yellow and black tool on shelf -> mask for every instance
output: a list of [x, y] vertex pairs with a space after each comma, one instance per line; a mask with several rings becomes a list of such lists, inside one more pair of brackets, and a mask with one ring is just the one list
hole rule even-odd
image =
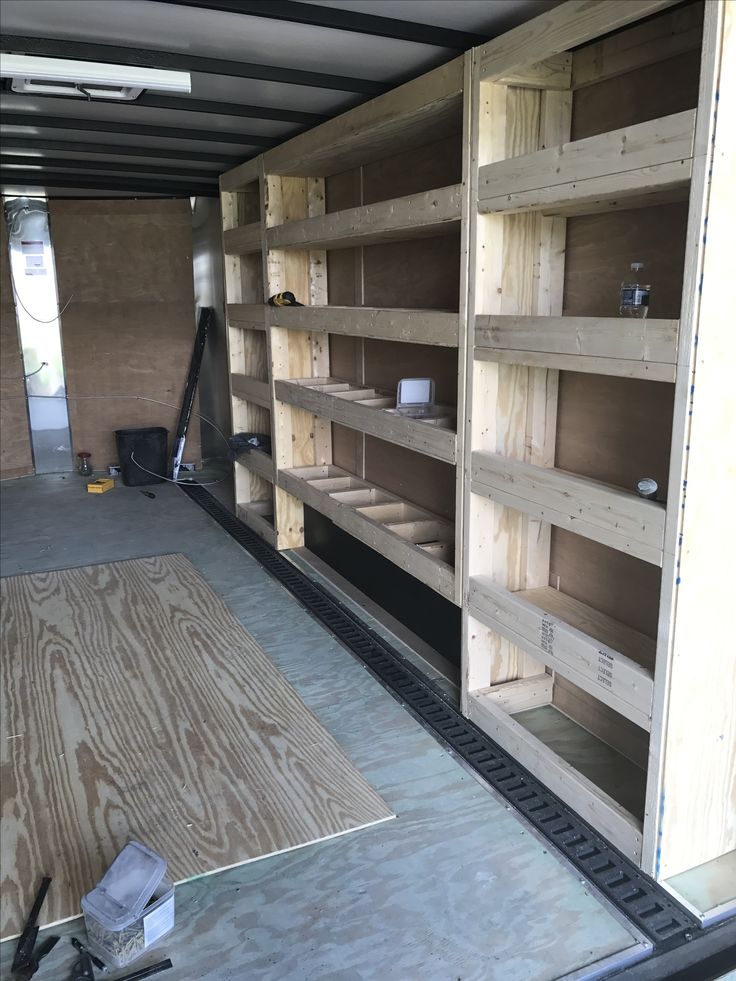
[[292, 291], [285, 291], [271, 296], [268, 300], [268, 305], [273, 306], [303, 306], [305, 305], [297, 301]]

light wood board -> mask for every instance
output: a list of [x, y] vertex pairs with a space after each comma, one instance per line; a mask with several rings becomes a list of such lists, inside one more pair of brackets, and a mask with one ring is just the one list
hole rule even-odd
[[44, 872], [54, 876], [40, 923], [57, 923], [79, 914], [79, 902], [130, 837], [139, 839], [168, 859], [170, 876], [176, 883], [383, 821], [394, 816], [185, 556], [170, 555], [3, 579], [2, 583], [5, 648], [2, 663], [3, 832], [2, 837], [2, 938], [17, 935]]

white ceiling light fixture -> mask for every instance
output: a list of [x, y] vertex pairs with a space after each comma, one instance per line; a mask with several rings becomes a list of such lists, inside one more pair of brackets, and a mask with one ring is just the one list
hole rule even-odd
[[191, 93], [191, 75], [187, 72], [25, 55], [1, 53], [0, 58], [0, 77], [11, 79], [11, 88], [13, 92], [41, 95], [70, 95], [88, 99], [97, 98], [133, 101], [145, 90], [173, 93]]

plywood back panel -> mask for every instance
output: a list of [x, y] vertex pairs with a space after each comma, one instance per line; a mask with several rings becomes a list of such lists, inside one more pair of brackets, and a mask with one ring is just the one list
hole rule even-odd
[[669, 473], [670, 437], [672, 426], [674, 385], [632, 379], [562, 371], [560, 372], [555, 465], [559, 468], [633, 490], [640, 477], [654, 477], [665, 494]]
[[33, 467], [24, 380], [24, 368], [21, 355], [16, 315], [10, 276], [10, 269], [5, 226], [3, 221], [0, 236], [0, 466], [0, 479], [22, 476], [33, 473]]
[[457, 405], [457, 349], [368, 339], [364, 341], [365, 349], [365, 370], [364, 379], [366, 384], [395, 392], [400, 379], [406, 377], [430, 377], [435, 381], [437, 402], [449, 405]]
[[697, 107], [700, 58], [700, 50], [693, 50], [678, 55], [665, 61], [614, 77], [576, 91], [573, 98], [572, 139], [577, 140]]
[[[117, 460], [114, 429], [164, 425], [173, 436], [179, 409], [128, 398], [75, 402], [74, 395], [140, 395], [179, 405], [183, 394], [196, 327], [193, 291], [191, 214], [189, 201], [115, 200], [50, 201], [50, 216], [60, 296], [75, 296], [61, 319], [73, 449], [90, 451], [97, 469]], [[198, 419], [194, 415], [188, 433], [184, 459], [198, 461], [201, 456]]]
[[449, 137], [426, 146], [405, 151], [362, 168], [363, 194], [363, 203], [367, 204], [454, 184], [462, 181], [462, 140], [459, 131]]
[[445, 236], [368, 247], [363, 250], [364, 276], [364, 305], [369, 306], [459, 310], [460, 240], [459, 233]]

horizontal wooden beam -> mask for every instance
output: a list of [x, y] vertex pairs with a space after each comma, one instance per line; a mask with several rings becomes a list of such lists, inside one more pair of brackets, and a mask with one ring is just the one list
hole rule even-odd
[[270, 483], [274, 483], [274, 461], [270, 455], [258, 449], [254, 449], [240, 454], [236, 462], [247, 469]]
[[679, 0], [569, 0], [559, 6], [503, 34], [477, 49], [478, 67], [482, 81], [497, 81], [529, 65], [588, 42], [673, 5]]
[[529, 65], [498, 80], [498, 84], [522, 88], [528, 88], [550, 90], [567, 90], [571, 88], [573, 58], [569, 52], [561, 52], [535, 64]]
[[267, 229], [266, 242], [269, 249], [306, 249], [317, 248], [334, 249], [373, 245], [396, 240], [435, 236], [452, 231], [460, 223], [462, 204], [462, 185], [452, 185], [434, 190], [290, 222]]
[[492, 453], [476, 452], [472, 455], [472, 491], [527, 514], [637, 557], [661, 567], [666, 511], [663, 505], [637, 497], [636, 493], [553, 468], [540, 467]]
[[226, 306], [228, 326], [235, 328], [257, 330], [265, 330], [266, 326], [265, 317], [265, 305], [261, 304], [251, 304], [233, 303]]
[[[405, 502], [386, 491], [363, 481], [346, 471], [334, 466], [279, 470], [277, 478], [278, 486], [327, 517], [338, 526], [451, 601], [455, 602], [455, 574], [451, 566], [424, 550], [421, 546], [398, 534], [388, 526], [407, 520], [439, 520], [436, 516]], [[330, 486], [335, 480], [348, 482], [351, 486], [342, 489], [364, 489], [377, 491], [389, 499], [390, 503], [364, 506], [353, 506], [335, 499], [333, 495], [341, 490]], [[327, 487], [320, 488], [320, 480], [327, 481]]]
[[[309, 386], [315, 379], [306, 379], [303, 384], [293, 381], [275, 381], [275, 399], [298, 407], [339, 424], [453, 465], [456, 461], [457, 436], [454, 431], [391, 413], [361, 402], [340, 397], [338, 393], [332, 394]], [[380, 393], [373, 392], [368, 398], [377, 398]]]
[[231, 389], [233, 395], [244, 400], [261, 406], [270, 410], [271, 406], [270, 389], [269, 383], [243, 374], [231, 373]]
[[272, 325], [300, 330], [317, 331], [352, 336], [412, 343], [453, 347], [458, 346], [459, 314], [441, 311], [364, 307], [326, 306], [306, 306], [302, 307], [279, 307], [269, 308], [269, 320]]
[[676, 370], [679, 320], [575, 317], [548, 317], [477, 315], [475, 319], [475, 359], [550, 368], [674, 382]]
[[[274, 548], [276, 539], [273, 521], [273, 503], [269, 501], [256, 501], [237, 505], [237, 517], [252, 530]], [[271, 520], [267, 520], [266, 516], [269, 516]]]
[[243, 189], [259, 180], [260, 162], [260, 157], [256, 156], [227, 171], [220, 176], [220, 190], [223, 192], [234, 192]]
[[226, 255], [243, 255], [261, 252], [261, 222], [254, 222], [249, 224], [224, 230], [223, 235], [224, 251]]
[[553, 675], [544, 673], [496, 685], [491, 688], [483, 689], [476, 692], [476, 697], [481, 697], [492, 701], [505, 712], [511, 715], [536, 708], [540, 706], [550, 704], [553, 696]]
[[557, 207], [644, 194], [686, 184], [691, 177], [695, 119], [695, 109], [516, 157], [509, 158], [481, 167], [479, 173], [479, 211], [483, 213], [511, 213], [527, 210], [549, 210]]
[[655, 642], [641, 634], [584, 604], [547, 587], [513, 593], [498, 586], [489, 577], [472, 577], [469, 586], [470, 614], [544, 664], [642, 728], [649, 730], [651, 723]]
[[596, 785], [559, 756], [512, 717], [484, 691], [468, 693], [468, 717], [523, 766], [540, 779], [549, 789], [572, 807], [578, 814], [629, 858], [638, 865], [641, 856], [642, 824]]
[[689, 3], [674, 9], [653, 20], [646, 21], [627, 30], [583, 47], [575, 53], [571, 86], [576, 89], [598, 83], [700, 48], [703, 34], [703, 6], [697, 3]]
[[347, 112], [272, 149], [263, 157], [266, 174], [286, 176], [328, 176], [396, 153], [397, 146], [406, 149], [439, 139], [448, 128], [454, 125], [459, 133], [462, 126], [461, 119], [464, 59], [460, 57], [426, 74]]

